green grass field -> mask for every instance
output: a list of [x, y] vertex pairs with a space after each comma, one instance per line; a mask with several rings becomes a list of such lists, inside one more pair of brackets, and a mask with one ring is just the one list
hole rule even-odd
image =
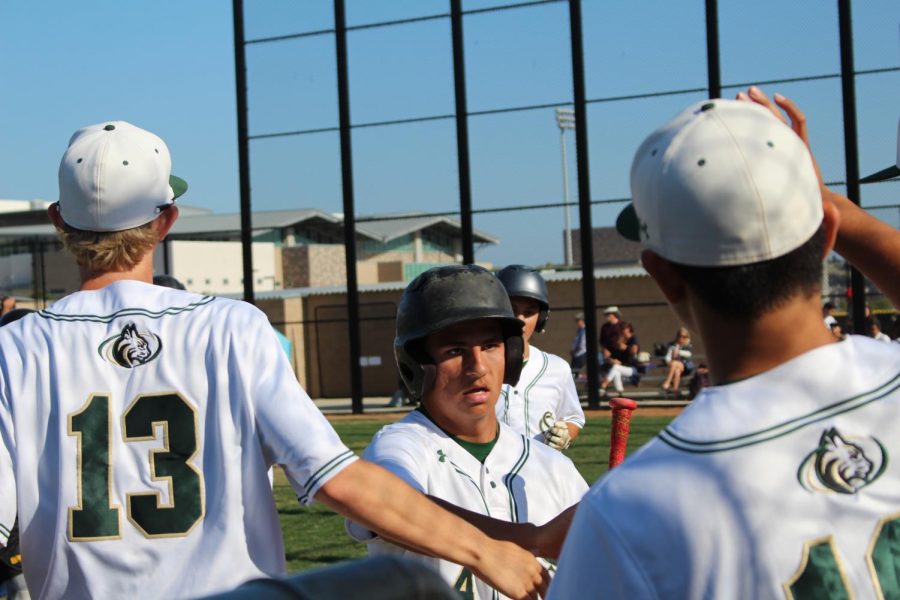
[[[319, 504], [306, 508], [300, 506], [293, 491], [281, 472], [276, 472], [275, 495], [283, 531], [289, 572], [296, 572], [344, 560], [365, 557], [365, 546], [352, 541], [344, 531], [343, 518]], [[574, 462], [588, 483], [592, 483], [607, 470], [610, 426], [609, 416], [588, 416], [588, 425], [577, 441], [566, 453]], [[331, 422], [347, 445], [357, 453], [361, 453], [375, 432], [387, 422], [383, 419], [366, 419], [360, 420], [338, 419]], [[628, 448], [628, 453], [644, 444], [658, 432], [670, 421], [671, 417], [640, 416], [636, 413], [631, 425]]]

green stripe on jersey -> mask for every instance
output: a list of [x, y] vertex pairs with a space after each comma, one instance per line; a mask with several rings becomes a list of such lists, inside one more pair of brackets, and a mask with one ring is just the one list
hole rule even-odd
[[303, 486], [307, 493], [298, 498], [302, 503], [308, 498], [311, 489], [321, 480], [335, 469], [348, 460], [352, 459], [354, 455], [352, 451], [348, 450], [331, 459], [311, 476]]
[[900, 389], [900, 373], [887, 382], [872, 390], [834, 403], [807, 414], [752, 433], [726, 439], [705, 441], [690, 440], [677, 435], [669, 426], [658, 435], [659, 439], [674, 448], [690, 453], [709, 453], [733, 450], [758, 444], [785, 436], [807, 426], [862, 407], [890, 395]]
[[170, 307], [160, 311], [153, 311], [137, 308], [127, 308], [105, 316], [85, 314], [70, 315], [57, 313], [47, 310], [41, 310], [37, 314], [41, 317], [56, 321], [67, 322], [78, 322], [82, 321], [102, 323], [107, 323], [124, 316], [141, 316], [152, 319], [157, 319], [169, 315], [175, 315], [192, 311], [209, 303], [217, 298], [213, 296], [205, 296], [196, 302], [180, 307]]
[[531, 390], [545, 373], [549, 363], [548, 355], [542, 351], [540, 353], [543, 361], [540, 370], [533, 380], [527, 385], [523, 393], [525, 426], [526, 430], [526, 435], [531, 436], [529, 412], [529, 394]]
[[512, 522], [518, 522], [518, 515], [517, 502], [512, 487], [514, 479], [527, 461], [530, 454], [530, 440], [524, 436], [520, 436], [523, 442], [523, 449], [522, 453], [509, 473], [504, 476], [504, 483], [508, 491], [510, 503], [510, 511]]

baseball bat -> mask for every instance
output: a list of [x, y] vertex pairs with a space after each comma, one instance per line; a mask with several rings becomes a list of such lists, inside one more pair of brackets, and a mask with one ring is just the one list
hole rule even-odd
[[630, 424], [633, 412], [637, 407], [637, 402], [627, 398], [617, 397], [610, 400], [609, 404], [612, 409], [612, 423], [610, 437], [609, 469], [613, 469], [625, 459], [627, 441], [630, 430]]

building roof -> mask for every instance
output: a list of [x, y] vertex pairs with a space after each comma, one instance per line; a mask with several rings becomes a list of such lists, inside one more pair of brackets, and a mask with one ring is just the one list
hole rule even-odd
[[[224, 234], [233, 234], [241, 231], [241, 217], [240, 213], [209, 214], [198, 214], [181, 217], [177, 220], [171, 231], [171, 235], [180, 238], [188, 238], [193, 235]], [[339, 224], [341, 219], [318, 209], [259, 211], [253, 213], [251, 219], [253, 231], [258, 234], [269, 230], [286, 228], [313, 219], [319, 219], [335, 224]]]
[[[458, 220], [443, 216], [435, 216], [413, 213], [402, 213], [394, 215], [387, 215], [372, 217], [358, 217], [357, 231], [385, 243], [397, 238], [431, 227], [448, 230], [449, 233], [455, 233], [462, 228]], [[476, 243], [498, 244], [499, 240], [490, 236], [483, 232], [473, 228], [473, 238]]]

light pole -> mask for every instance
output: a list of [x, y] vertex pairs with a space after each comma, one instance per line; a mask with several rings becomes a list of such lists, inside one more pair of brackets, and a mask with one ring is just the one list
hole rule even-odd
[[562, 164], [564, 204], [565, 226], [565, 237], [564, 241], [565, 253], [565, 264], [570, 267], [573, 262], [570, 218], [569, 207], [569, 190], [567, 158], [565, 135], [566, 129], [575, 129], [575, 114], [573, 109], [563, 108], [556, 108], [556, 119], [560, 132]]

